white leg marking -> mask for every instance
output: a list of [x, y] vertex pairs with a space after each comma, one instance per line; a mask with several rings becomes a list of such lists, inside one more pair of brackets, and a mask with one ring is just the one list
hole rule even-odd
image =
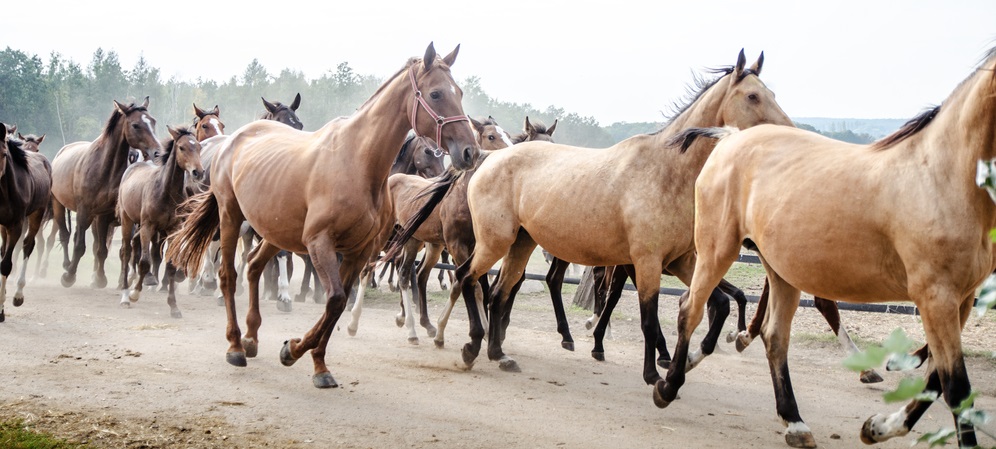
[[456, 285], [453, 285], [450, 294], [450, 299], [444, 307], [443, 311], [442, 311], [437, 323], [437, 333], [434, 340], [438, 344], [444, 343], [444, 332], [448, 322], [451, 313], [456, 301], [460, 294], [459, 290]]
[[408, 341], [413, 344], [418, 344], [418, 338], [414, 324], [414, 311], [413, 313], [414, 304], [410, 289], [406, 288], [402, 288], [401, 294], [405, 315], [405, 325], [408, 330]]
[[277, 258], [277, 264], [279, 273], [278, 278], [278, 287], [277, 300], [284, 302], [290, 302], [291, 298], [289, 292], [288, 265], [290, 262], [290, 258], [288, 254], [287, 256], [282, 256]]
[[686, 373], [697, 366], [705, 357], [700, 348], [690, 353], [689, 352]]
[[26, 280], [27, 260], [23, 260], [20, 267], [19, 276], [17, 282], [17, 288], [14, 295], [14, 300], [23, 300], [24, 297], [23, 290], [26, 284]]
[[350, 335], [355, 335], [355, 333], [358, 328], [358, 324], [362, 310], [366, 287], [370, 273], [360, 279], [355, 302], [351, 311], [351, 319], [347, 329]]
[[877, 414], [871, 418], [871, 435], [869, 435], [874, 441], [881, 442], [894, 437], [906, 435], [909, 431], [904, 424], [907, 418], [907, 414], [904, 408], [890, 415]]

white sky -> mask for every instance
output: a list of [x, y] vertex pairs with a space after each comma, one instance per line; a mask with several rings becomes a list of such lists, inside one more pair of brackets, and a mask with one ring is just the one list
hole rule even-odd
[[682, 96], [694, 70], [732, 64], [743, 47], [751, 63], [763, 49], [766, 59], [762, 77], [791, 117], [909, 118], [925, 107], [942, 101], [996, 41], [996, 1], [796, 1], [567, 1], [527, 0], [386, 2], [382, 1], [263, 2], [251, 1], [68, 1], [28, 0], [4, 5], [0, 44], [46, 58], [53, 50], [86, 66], [97, 47], [116, 51], [125, 69], [129, 69], [142, 54], [164, 77], [225, 79], [240, 74], [255, 57], [274, 75], [284, 68], [300, 70], [311, 80], [345, 61], [359, 74], [388, 77], [410, 56], [421, 56], [431, 40], [442, 55], [462, 43], [453, 72], [458, 81], [477, 75], [489, 96], [545, 109], [549, 104], [596, 119], [604, 126], [617, 121], [658, 121], [670, 103]]

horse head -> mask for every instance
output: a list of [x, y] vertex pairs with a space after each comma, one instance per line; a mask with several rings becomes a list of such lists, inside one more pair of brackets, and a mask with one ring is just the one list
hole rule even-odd
[[123, 139], [128, 146], [142, 152], [144, 157], [148, 159], [149, 155], [161, 150], [161, 145], [155, 134], [156, 120], [148, 113], [149, 97], [146, 96], [143, 104], [137, 106], [133, 103], [126, 106], [114, 100], [115, 113], [120, 115], [116, 123], [123, 135]]
[[466, 126], [460, 122], [469, 121], [461, 106], [463, 93], [454, 80], [450, 71], [459, 51], [459, 45], [449, 54], [441, 58], [437, 56], [434, 46], [430, 43], [421, 62], [415, 62], [408, 67], [408, 77], [414, 93], [406, 104], [409, 112], [409, 119], [416, 134], [433, 137], [443, 150], [449, 153], [455, 167], [461, 170], [467, 170], [476, 164], [480, 149], [470, 126]]
[[164, 156], [165, 160], [169, 158], [170, 153], [173, 153], [176, 165], [191, 175], [193, 179], [201, 179], [204, 172], [200, 156], [201, 148], [200, 142], [192, 132], [186, 127], [175, 128], [167, 125], [168, 132], [172, 138], [172, 143]]
[[33, 152], [37, 153], [40, 152], [40, 145], [43, 141], [46, 135], [37, 136], [33, 134], [23, 135], [20, 133], [18, 133], [18, 138], [24, 142], [22, 148], [26, 151]]
[[514, 145], [508, 133], [499, 125], [493, 117], [489, 116], [486, 120], [480, 121], [471, 118], [471, 123], [476, 133], [478, 143], [483, 151], [492, 151], [508, 147]]
[[299, 107], [301, 102], [301, 95], [298, 93], [291, 105], [287, 106], [279, 102], [270, 102], [261, 97], [263, 104], [267, 111], [260, 119], [278, 121], [298, 130], [303, 130], [303, 124], [295, 113]]
[[740, 50], [736, 65], [729, 69], [726, 84], [725, 91], [720, 90], [724, 95], [719, 106], [719, 112], [715, 115], [723, 120], [721, 126], [731, 126], [742, 129], [765, 123], [792, 126], [792, 122], [775, 100], [774, 94], [764, 84], [759, 78], [764, 60], [763, 51], [752, 66], [747, 69], [744, 51]]
[[426, 137], [415, 137], [411, 144], [411, 152], [412, 162], [418, 175], [424, 178], [433, 178], [442, 174], [445, 170], [442, 154], [438, 149], [436, 144], [430, 139]]
[[531, 123], [528, 116], [525, 119], [522, 133], [512, 139], [513, 142], [518, 143], [529, 141], [538, 141], [553, 142], [552, 136], [555, 131], [559, 119], [555, 119], [554, 123], [549, 128], [541, 122]]
[[211, 111], [204, 111], [193, 104], [194, 112], [196, 116], [194, 120], [194, 127], [197, 141], [202, 141], [217, 135], [223, 135], [225, 127], [224, 123], [220, 121], [220, 111], [217, 105]]

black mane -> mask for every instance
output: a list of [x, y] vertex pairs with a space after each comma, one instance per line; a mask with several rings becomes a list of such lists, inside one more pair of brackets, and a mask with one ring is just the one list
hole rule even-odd
[[397, 164], [404, 159], [408, 152], [410, 146], [417, 136], [415, 134], [411, 134], [405, 141], [400, 150], [399, 153], [394, 162], [394, 164]]
[[[650, 135], [656, 135], [668, 128], [668, 126], [690, 108], [701, 96], [726, 76], [731, 74], [735, 71], [735, 66], [724, 66], [716, 68], [706, 69], [706, 73], [719, 75], [714, 78], [708, 80], [697, 74], [693, 74], [693, 85], [686, 87], [686, 95], [683, 101], [675, 102], [670, 105], [671, 114], [667, 116], [663, 127]], [[757, 75], [751, 68], [745, 68], [737, 79], [737, 83], [752, 74]]]
[[6, 143], [12, 163], [22, 168], [27, 168], [28, 161], [27, 160], [27, 152], [22, 148], [24, 141], [8, 136]]
[[935, 106], [924, 111], [915, 117], [906, 122], [903, 126], [892, 134], [881, 139], [872, 145], [872, 149], [877, 150], [881, 150], [889, 148], [911, 137], [921, 131], [931, 123], [937, 115], [942, 106]]

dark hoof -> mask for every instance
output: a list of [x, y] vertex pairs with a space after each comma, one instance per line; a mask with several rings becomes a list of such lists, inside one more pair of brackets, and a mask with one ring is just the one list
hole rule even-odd
[[799, 432], [795, 433], [785, 433], [785, 442], [791, 447], [798, 448], [816, 448], [817, 446], [814, 438], [811, 432]]
[[61, 282], [62, 286], [67, 288], [73, 286], [76, 280], [76, 276], [74, 274], [64, 273], [61, 278]]
[[658, 359], [657, 361], [657, 365], [662, 368], [664, 369], [668, 369], [671, 361], [670, 359]]
[[218, 285], [217, 281], [212, 281], [210, 282], [204, 282], [202, 286], [205, 290], [210, 291], [216, 290], [218, 287]]
[[225, 301], [223, 297], [216, 297], [216, 301], [218, 306], [224, 307], [225, 305]]
[[505, 358], [499, 362], [499, 367], [502, 371], [509, 372], [517, 372], [515, 373], [521, 372], [521, 369], [518, 365], [516, 361], [510, 358]]
[[731, 331], [727, 334], [726, 341], [727, 343], [731, 343], [735, 341], [737, 337], [737, 332], [733, 331]]
[[0, 311], [0, 323], [4, 322], [5, 320], [5, 315], [4, 311]]
[[468, 343], [463, 347], [462, 351], [462, 358], [465, 365], [468, 369], [472, 368], [474, 364], [478, 354], [474, 354], [470, 349], [470, 344]]
[[573, 352], [575, 349], [574, 342], [572, 341], [562, 341], [561, 346], [562, 344], [562, 348]]
[[425, 328], [427, 335], [430, 339], [435, 337], [437, 333], [437, 329], [433, 326], [429, 325], [431, 326], [425, 327]]
[[240, 367], [247, 367], [247, 362], [245, 353], [241, 352], [227, 352], [226, 355], [226, 360], [229, 364]]
[[154, 286], [159, 285], [159, 283], [155, 276], [154, 276], [150, 273], [145, 276], [143, 283], [146, 286]]
[[276, 301], [277, 309], [282, 312], [291, 312], [292, 310], [292, 302], [288, 301]]
[[883, 377], [874, 370], [868, 370], [862, 372], [860, 378], [861, 383], [868, 384], [879, 383], [884, 381]]
[[302, 292], [295, 296], [294, 301], [297, 302], [305, 302], [307, 298], [308, 293], [303, 291]]
[[399, 328], [404, 327], [406, 321], [404, 316], [400, 315], [396, 315], [395, 319], [395, 323]]
[[435, 347], [440, 349], [444, 348], [445, 342], [441, 340], [433, 340], [434, 342]]
[[290, 340], [284, 342], [284, 344], [280, 352], [280, 360], [283, 365], [288, 367], [292, 365], [298, 360], [292, 356], [290, 350]]
[[659, 408], [665, 408], [672, 402], [665, 399], [661, 391], [665, 387], [666, 383], [662, 380], [658, 380], [654, 385], [653, 392], [653, 400], [655, 405]]
[[24, 300], [24, 298], [22, 297], [14, 297], [13, 300], [13, 304], [15, 307], [19, 307], [23, 304]]
[[419, 339], [418, 337], [411, 337], [409, 338], [408, 339], [408, 343], [416, 346], [420, 344]]
[[604, 352], [602, 352], [592, 351], [591, 353], [592, 357], [598, 361], [605, 361], [605, 356]]
[[255, 358], [258, 354], [258, 343], [253, 339], [242, 338], [241, 340], [243, 347], [245, 351], [245, 356], [248, 358]]
[[182, 314], [180, 310], [178, 309], [171, 309], [170, 313], [171, 317], [177, 319], [182, 318]]
[[333, 376], [328, 372], [313, 374], [313, 385], [317, 388], [337, 388], [338, 385]]

